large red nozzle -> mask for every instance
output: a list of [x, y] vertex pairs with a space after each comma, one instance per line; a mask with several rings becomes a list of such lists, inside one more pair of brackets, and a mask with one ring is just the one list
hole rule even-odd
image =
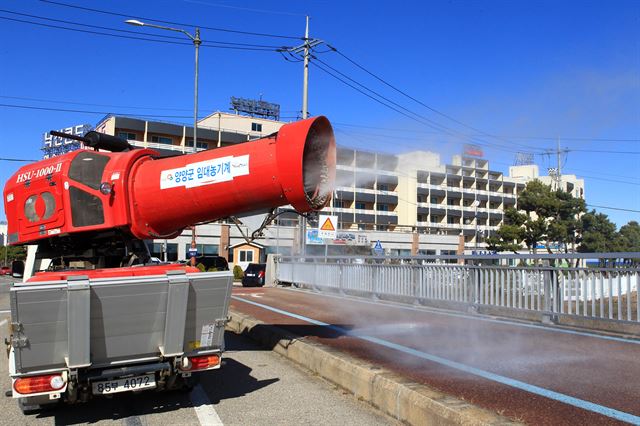
[[145, 157], [134, 166], [129, 179], [130, 204], [132, 217], [131, 230], [138, 238], [173, 237], [188, 225], [253, 211], [263, 210], [289, 204], [301, 212], [321, 209], [330, 201], [335, 179], [336, 147], [331, 125], [325, 117], [317, 117], [282, 126], [278, 133], [262, 139], [227, 147], [177, 157], [157, 159]]

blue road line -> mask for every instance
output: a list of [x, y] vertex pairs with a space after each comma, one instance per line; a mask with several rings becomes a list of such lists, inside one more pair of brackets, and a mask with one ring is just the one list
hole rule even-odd
[[470, 319], [500, 324], [517, 326], [527, 328], [537, 329], [545, 331], [583, 336], [625, 343], [631, 344], [640, 345], [640, 340], [605, 335], [580, 331], [558, 328], [553, 327], [506, 320], [488, 318], [477, 315], [466, 315], [462, 313], [454, 313], [437, 310], [439, 308], [431, 308], [427, 307], [419, 308], [383, 301], [371, 301], [355, 296], [341, 296], [324, 293], [310, 293], [304, 290], [292, 289], [283, 289], [283, 290], [340, 299], [344, 300], [346, 298], [358, 301], [362, 303], [376, 305], [382, 305], [393, 308], [433, 314], [461, 318]]
[[345, 329], [307, 317], [235, 296], [232, 299], [246, 303], [277, 313], [304, 321], [319, 326], [324, 326], [340, 333], [354, 337], [436, 363], [470, 374], [557, 401], [618, 420], [640, 426], [640, 416], [638, 416], [577, 398], [493, 373], [474, 367], [427, 353], [382, 339], [365, 335], [355, 334]]

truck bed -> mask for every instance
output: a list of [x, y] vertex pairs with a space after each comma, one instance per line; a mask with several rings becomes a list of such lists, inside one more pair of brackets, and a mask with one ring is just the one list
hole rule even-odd
[[233, 276], [230, 271], [199, 273], [186, 273], [182, 271], [170, 271], [165, 274], [144, 276], [128, 276], [116, 278], [90, 278], [86, 276], [69, 276], [67, 280], [16, 284], [10, 289], [15, 376], [62, 368], [98, 368], [204, 352], [224, 350], [224, 325], [228, 312]]

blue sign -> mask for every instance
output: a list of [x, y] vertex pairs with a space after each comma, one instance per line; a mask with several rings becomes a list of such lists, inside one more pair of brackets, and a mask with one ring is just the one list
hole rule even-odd
[[384, 252], [384, 250], [381, 244], [380, 240], [377, 240], [375, 244], [373, 249], [376, 254], [379, 255], [383, 254]]
[[188, 256], [191, 257], [197, 257], [198, 255], [198, 253], [197, 248], [189, 248], [188, 251]]

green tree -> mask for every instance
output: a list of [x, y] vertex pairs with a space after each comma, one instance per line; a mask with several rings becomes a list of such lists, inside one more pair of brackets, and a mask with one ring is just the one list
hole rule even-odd
[[606, 214], [596, 212], [594, 209], [580, 217], [581, 239], [578, 251], [583, 253], [608, 252], [620, 251], [620, 239], [616, 231], [616, 225], [610, 221]]
[[[618, 242], [620, 251], [629, 252], [640, 252], [640, 224], [636, 221], [631, 221], [621, 227], [618, 233]], [[640, 263], [640, 259], [627, 259], [626, 262], [630, 266], [636, 266]]]
[[492, 237], [487, 240], [488, 248], [499, 251], [518, 251], [524, 243], [529, 250], [535, 254], [539, 245], [543, 242], [548, 252], [552, 252], [552, 243], [568, 251], [570, 246], [574, 248], [579, 241], [580, 215], [586, 211], [585, 200], [573, 197], [570, 193], [560, 190], [552, 190], [550, 186], [545, 184], [538, 180], [530, 181], [518, 198], [518, 210], [510, 208], [505, 211], [505, 224], [498, 229], [496, 237]]
[[24, 246], [0, 246], [0, 264], [5, 264], [5, 258], [9, 266], [13, 260], [24, 260], [26, 257], [26, 250]]
[[498, 229], [496, 236], [489, 237], [486, 239], [487, 249], [494, 251], [512, 251], [516, 253], [522, 246], [525, 236], [523, 225], [526, 221], [527, 217], [525, 214], [519, 212], [513, 208], [508, 208], [505, 212], [505, 224]]

